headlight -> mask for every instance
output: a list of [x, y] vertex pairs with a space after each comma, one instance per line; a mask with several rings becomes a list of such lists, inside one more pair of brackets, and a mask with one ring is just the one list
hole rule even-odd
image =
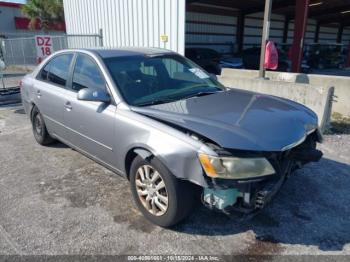
[[216, 178], [231, 179], [239, 179], [254, 178], [264, 176], [271, 175], [275, 173], [274, 169], [267, 159], [263, 158], [247, 158], [225, 157], [216, 157], [200, 153], [198, 156], [202, 166], [206, 173], [210, 177]]

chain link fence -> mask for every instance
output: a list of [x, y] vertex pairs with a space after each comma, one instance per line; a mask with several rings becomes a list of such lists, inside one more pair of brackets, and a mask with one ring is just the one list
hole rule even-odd
[[[0, 56], [5, 63], [6, 66], [15, 65], [37, 65], [37, 52], [36, 48], [35, 37], [28, 37], [5, 39], [0, 40], [1, 47], [0, 50], [1, 52]], [[102, 32], [101, 34], [85, 35], [51, 35], [52, 40], [53, 50], [56, 51], [64, 49], [77, 48], [83, 48], [102, 47]]]

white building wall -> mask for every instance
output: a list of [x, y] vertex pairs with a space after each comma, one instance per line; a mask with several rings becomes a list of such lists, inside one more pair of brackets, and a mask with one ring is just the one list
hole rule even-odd
[[[67, 34], [99, 34], [99, 29], [103, 29], [103, 46], [108, 47], [134, 46], [137, 47], [157, 47], [169, 49], [179, 53], [184, 54], [185, 18], [185, 0], [105, 0], [63, 0], [64, 6]], [[168, 41], [164, 43], [161, 39], [162, 34], [168, 37]]]

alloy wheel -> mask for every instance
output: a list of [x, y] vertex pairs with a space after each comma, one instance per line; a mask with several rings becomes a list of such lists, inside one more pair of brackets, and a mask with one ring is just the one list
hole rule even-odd
[[37, 134], [37, 135], [41, 136], [42, 134], [42, 122], [39, 114], [38, 113], [35, 117], [34, 122], [35, 131]]
[[169, 200], [167, 190], [163, 179], [160, 173], [151, 166], [149, 165], [141, 165], [137, 170], [135, 178], [136, 190], [139, 198], [142, 204], [147, 211], [153, 215], [157, 216], [161, 216], [165, 214], [168, 208], [168, 204]]

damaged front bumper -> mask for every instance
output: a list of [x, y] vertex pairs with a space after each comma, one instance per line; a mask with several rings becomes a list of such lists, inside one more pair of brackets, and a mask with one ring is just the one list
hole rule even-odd
[[279, 180], [273, 179], [263, 179], [259, 181], [236, 181], [237, 185], [226, 188], [217, 187], [209, 188], [205, 188], [203, 191], [203, 203], [207, 208], [221, 211], [227, 214], [230, 214], [234, 212], [239, 212], [245, 214], [251, 214], [261, 210], [271, 201], [274, 195], [278, 192], [288, 176], [287, 174], [280, 176]]
[[284, 183], [294, 170], [309, 162], [318, 162], [322, 156], [322, 152], [316, 149], [316, 144], [308, 142], [288, 151], [276, 153], [269, 153], [266, 157], [273, 166], [276, 172], [274, 175], [253, 179], [242, 180], [226, 179], [219, 179], [211, 178], [208, 182], [209, 187], [203, 190], [202, 201], [205, 206], [211, 209], [218, 210], [228, 214], [239, 212], [248, 215], [252, 215], [263, 209], [273, 198], [277, 194]]

